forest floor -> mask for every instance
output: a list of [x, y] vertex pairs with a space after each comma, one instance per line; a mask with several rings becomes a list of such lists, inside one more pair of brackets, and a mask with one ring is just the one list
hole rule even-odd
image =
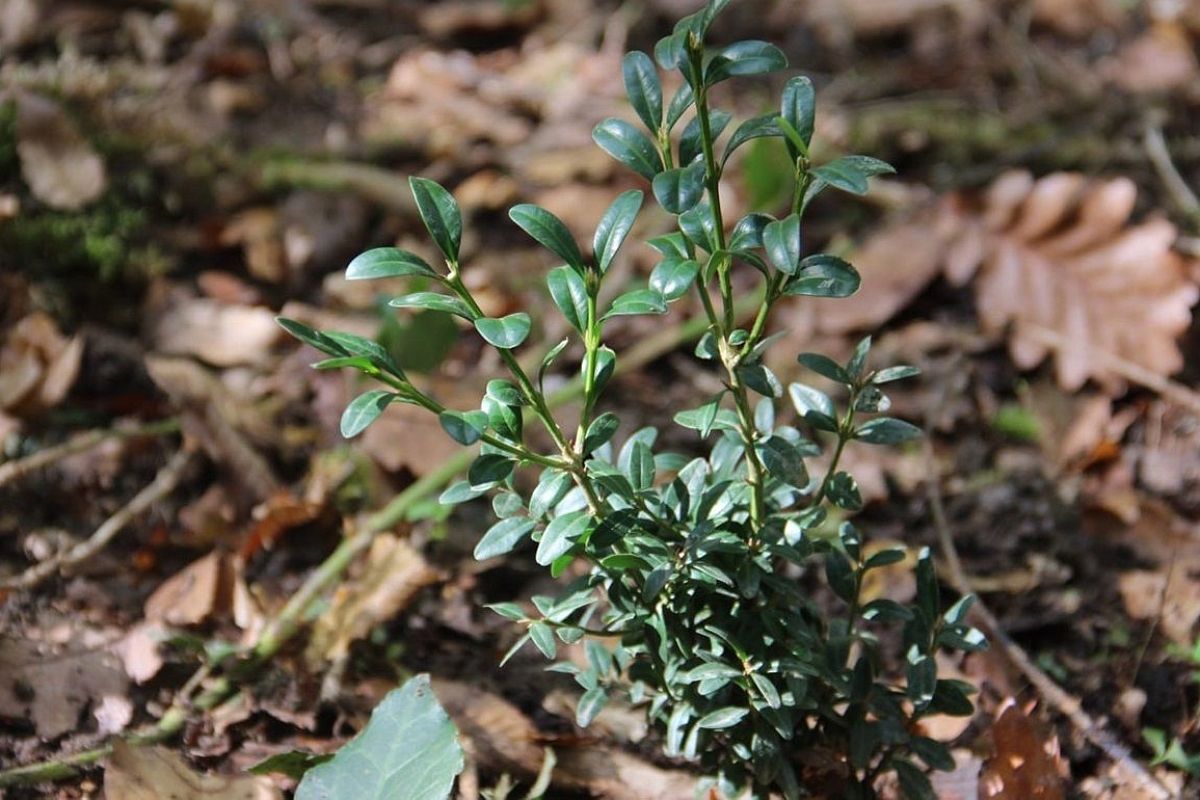
[[[332, 751], [359, 729], [380, 697], [410, 674], [429, 671], [472, 756], [459, 795], [502, 797], [509, 781], [528, 784], [554, 748], [551, 797], [680, 797], [686, 765], [661, 760], [635, 709], [609, 707], [586, 732], [573, 726], [573, 684], [528, 653], [497, 667], [517, 632], [482, 604], [530, 598], [550, 580], [519, 554], [478, 564], [470, 555], [491, 511], [482, 503], [447, 512], [435, 498], [463, 464], [437, 422], [395, 406], [358, 440], [342, 441], [337, 420], [357, 386], [350, 376], [309, 370], [314, 356], [276, 328], [277, 314], [376, 338], [450, 406], [471, 404], [500, 365], [445, 314], [395, 315], [385, 304], [394, 287], [346, 282], [341, 270], [358, 251], [386, 243], [428, 253], [406, 178], [423, 174], [449, 186], [465, 210], [464, 277], [493, 315], [532, 309], [534, 352], [563, 338], [566, 324], [548, 314], [540, 276], [550, 264], [506, 219], [512, 203], [535, 202], [560, 215], [582, 240], [618, 190], [646, 187], [592, 144], [591, 127], [606, 116], [626, 116], [619, 61], [626, 49], [650, 50], [688, 2], [326, 0], [130, 2], [0, 0], [0, 768], [35, 766], [7, 797], [97, 797], [107, 774], [99, 749], [114, 736], [141, 733], [201, 771], [239, 776], [274, 754]], [[1191, 317], [1200, 286], [1200, 66], [1200, 12], [1193, 3], [1103, 0], [738, 0], [718, 38], [769, 38], [818, 86], [817, 160], [852, 151], [889, 160], [898, 170], [861, 199], [820, 200], [805, 231], [805, 246], [845, 253], [863, 274], [864, 290], [850, 302], [798, 301], [774, 314], [776, 370], [785, 384], [802, 377], [793, 356], [808, 349], [844, 356], [870, 332], [879, 364], [915, 363], [924, 373], [894, 393], [892, 413], [925, 427], [926, 441], [889, 453], [847, 452], [867, 505], [857, 518], [872, 543], [934, 548], [948, 589], [979, 594], [993, 648], [941, 665], [981, 687], [975, 718], [935, 720], [930, 734], [952, 742], [959, 768], [936, 779], [941, 798], [1200, 797], [1200, 326]], [[614, 330], [613, 347], [632, 356], [606, 397], [631, 430], [656, 424], [668, 446], [695, 452], [699, 442], [670, 418], [721, 385], [692, 355], [683, 321], [696, 313], [687, 300], [667, 318], [635, 318]], [[757, 140], [731, 166], [729, 208], [778, 210], [787, 157], [774, 142]], [[296, 785], [287, 772], [189, 790], [188, 798], [271, 797]], [[740, 119], [763, 113], [787, 75], [714, 97]], [[872, 593], [904, 600], [915, 590], [903, 571], [883, 571]], [[645, 247], [618, 264], [626, 277], [645, 275], [655, 262]], [[648, 236], [670, 220], [644, 214]]]

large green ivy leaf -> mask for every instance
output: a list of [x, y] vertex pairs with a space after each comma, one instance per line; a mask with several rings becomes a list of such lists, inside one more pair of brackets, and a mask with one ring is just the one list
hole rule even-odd
[[427, 675], [419, 675], [386, 696], [373, 712], [367, 726], [329, 761], [308, 771], [296, 792], [296, 800], [397, 800], [445, 800], [450, 794], [454, 780], [465, 764], [454, 726], [435, 698]]

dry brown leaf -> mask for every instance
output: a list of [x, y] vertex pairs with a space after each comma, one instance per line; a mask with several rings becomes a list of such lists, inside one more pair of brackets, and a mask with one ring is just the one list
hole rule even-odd
[[263, 617], [244, 582], [242, 562], [237, 556], [215, 551], [193, 562], [160, 585], [145, 601], [144, 611], [147, 622], [180, 626], [197, 625], [217, 616], [228, 614], [242, 630], [253, 631], [263, 623]]
[[97, 199], [106, 189], [106, 174], [104, 162], [80, 132], [75, 124], [56, 102], [43, 96], [21, 92], [16, 95], [17, 118], [16, 129], [17, 151], [20, 158], [22, 175], [34, 196], [51, 207], [63, 210], [77, 210]]
[[101, 648], [80, 648], [76, 645], [59, 652], [29, 641], [0, 638], [0, 717], [31, 720], [40, 736], [49, 740], [78, 729], [81, 712], [90, 704], [96, 712], [106, 697], [124, 698], [128, 688], [128, 680], [117, 657], [113, 653]]
[[1187, 32], [1178, 23], [1164, 22], [1155, 25], [1148, 31], [1122, 46], [1113, 59], [1101, 64], [1101, 73], [1111, 83], [1130, 92], [1164, 92], [1193, 86], [1200, 74], [1200, 69]]
[[149, 335], [159, 353], [171, 355], [191, 355], [213, 366], [261, 365], [269, 359], [271, 350], [280, 337], [281, 330], [275, 321], [275, 315], [270, 309], [260, 306], [229, 305], [205, 298], [178, 296], [157, 316]]
[[78, 337], [68, 339], [61, 334], [52, 318], [42, 312], [34, 312], [20, 320], [12, 329], [0, 352], [0, 410], [7, 410], [19, 415], [27, 415], [44, 411], [57, 405], [66, 395], [77, 377], [83, 352], [83, 341]]
[[979, 780], [979, 800], [1060, 800], [1064, 797], [1062, 773], [1066, 765], [1060, 754], [1057, 738], [1044, 730], [1042, 726], [1010, 698], [999, 708], [991, 729], [995, 753], [984, 764]]
[[987, 4], [981, 0], [811, 0], [803, 6], [803, 18], [828, 45], [843, 45], [855, 39], [883, 36], [917, 26], [932, 24], [943, 26], [947, 17], [952, 20], [961, 36], [968, 36], [977, 31], [986, 23]]
[[402, 612], [421, 589], [437, 581], [440, 575], [409, 542], [389, 534], [381, 534], [373, 539], [362, 574], [354, 580], [343, 584], [333, 598], [331, 607], [314, 624], [306, 654], [309, 664], [319, 665], [326, 660], [335, 661], [345, 655], [353, 642], [364, 637], [376, 626]]
[[113, 650], [121, 660], [126, 674], [137, 684], [142, 684], [154, 677], [165, 664], [157, 646], [167, 637], [167, 629], [154, 623], [140, 623], [133, 627], [113, 646]]
[[1034, 0], [1032, 7], [1034, 21], [1068, 35], [1080, 37], [1093, 33], [1104, 27], [1116, 27], [1121, 25], [1127, 20], [1127, 10], [1121, 0]]
[[249, 208], [234, 216], [220, 234], [220, 243], [226, 246], [241, 245], [248, 270], [257, 279], [271, 283], [280, 283], [287, 275], [287, 261], [281, 235], [279, 215], [272, 207]]
[[1175, 338], [1190, 325], [1191, 308], [1200, 294], [1188, 275], [1188, 261], [1171, 250], [1177, 231], [1168, 220], [1159, 217], [1133, 226], [1127, 225], [1136, 199], [1136, 186], [1127, 178], [1093, 181], [1074, 173], [1057, 173], [1036, 180], [1027, 172], [1011, 172], [998, 179], [989, 189], [978, 214], [965, 217], [963, 231], [955, 240], [946, 261], [946, 276], [959, 285], [976, 275], [976, 306], [984, 332], [999, 333], [1011, 324], [1010, 351], [1017, 366], [1030, 370], [1051, 352], [1038, 330], [1049, 329], [1071, 344], [1055, 352], [1056, 375], [1063, 388], [1077, 390], [1091, 377], [1112, 390], [1124, 383], [1107, 362], [1092, 351], [1128, 358], [1159, 374], [1173, 374], [1183, 363]]
[[1200, 615], [1200, 581], [1193, 579], [1192, 574], [1200, 565], [1194, 562], [1174, 561], [1167, 564], [1160, 571], [1136, 570], [1121, 573], [1118, 585], [1126, 611], [1132, 618], [1140, 620], [1157, 620], [1163, 633], [1174, 642], [1188, 648], [1196, 640], [1193, 632]]
[[177, 755], [163, 747], [133, 747], [117, 738], [105, 772], [104, 787], [106, 796], [115, 800], [161, 800], [166, 797], [175, 800], [280, 800], [283, 796], [280, 790], [274, 787], [268, 778], [256, 776], [225, 776], [201, 774], [193, 770]]

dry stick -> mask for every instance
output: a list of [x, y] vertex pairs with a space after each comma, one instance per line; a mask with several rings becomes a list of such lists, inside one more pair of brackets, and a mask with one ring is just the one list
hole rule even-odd
[[[1124, 379], [1150, 390], [1200, 416], [1200, 393], [1148, 369], [1105, 350], [1089, 348], [1087, 354]], [[1021, 331], [1044, 346], [1057, 350], [1079, 347], [1078, 343], [1072, 342], [1054, 330], [1034, 323], [1022, 323]]]
[[[360, 531], [345, 540], [313, 572], [261, 634], [252, 651], [253, 657], [260, 662], [270, 658], [302, 627], [313, 603], [321, 593], [337, 580], [357, 555], [367, 548], [375, 535], [394, 526], [408, 514], [412, 507], [447, 483], [469, 466], [473, 452], [464, 449], [449, 459], [438, 469], [415, 482], [369, 519]], [[135, 744], [151, 744], [169, 740], [183, 728], [190, 707], [209, 710], [241, 696], [230, 679], [222, 677], [195, 701], [181, 693], [160, 721], [128, 738]], [[643, 340], [618, 358], [616, 372], [623, 373], [638, 369], [687, 342], [699, 338], [709, 327], [708, 319], [698, 316]], [[0, 786], [26, 785], [72, 777], [85, 767], [101, 760], [111, 753], [111, 743], [79, 754], [0, 772]], [[577, 398], [581, 392], [582, 381], [574, 380], [547, 397], [549, 407], [557, 408]], [[736, 318], [744, 323], [758, 308], [760, 298], [756, 295], [742, 296], [735, 304]], [[207, 663], [199, 669], [207, 674], [213, 667]], [[200, 682], [193, 677], [186, 685], [195, 687]]]
[[178, 432], [180, 425], [178, 419], [169, 419], [125, 429], [115, 428], [87, 431], [76, 434], [63, 443], [40, 450], [28, 456], [0, 463], [0, 487], [29, 474], [70, 456], [87, 451], [111, 438], [132, 438]]
[[1173, 161], [1160, 125], [1152, 121], [1147, 121], [1144, 128], [1143, 141], [1147, 156], [1163, 182], [1168, 192], [1181, 211], [1194, 219], [1200, 217], [1200, 200], [1179, 173]]
[[0, 589], [8, 590], [33, 588], [65, 567], [77, 564], [99, 553], [131, 521], [173, 490], [193, 456], [193, 449], [185, 444], [158, 472], [152, 482], [141, 490], [124, 506], [102, 523], [88, 539], [28, 569], [20, 575], [0, 580]]
[[[1081, 701], [1058, 686], [1051, 677], [1033, 662], [1025, 651], [1006, 634], [997, 618], [978, 597], [969, 613], [972, 623], [982, 629], [1014, 667], [1022, 673], [1043, 699], [1065, 716], [1080, 733], [1122, 769], [1155, 800], [1169, 800], [1173, 795], [1158, 779], [1148, 772], [1112, 734], [1083, 710]], [[925, 428], [924, 447], [927, 466], [927, 493], [934, 525], [950, 582], [955, 590], [964, 595], [971, 593], [971, 588], [958, 555], [945, 510], [940, 484], [940, 474], [934, 460], [931, 422], [927, 419]]]

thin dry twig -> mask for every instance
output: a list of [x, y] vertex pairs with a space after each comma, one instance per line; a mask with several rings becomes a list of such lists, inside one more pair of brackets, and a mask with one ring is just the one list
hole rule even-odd
[[1180, 174], [1175, 165], [1168, 148], [1160, 125], [1154, 121], [1147, 121], [1143, 133], [1143, 143], [1147, 156], [1163, 183], [1168, 193], [1181, 212], [1193, 218], [1200, 217], [1200, 200]]
[[129, 428], [111, 428], [87, 431], [76, 434], [63, 443], [43, 449], [24, 457], [0, 463], [0, 487], [66, 458], [89, 450], [111, 438], [131, 438], [171, 433], [179, 430], [179, 422], [175, 418]]
[[[981, 629], [1012, 665], [1024, 676], [1047, 703], [1059, 712], [1089, 741], [1099, 749], [1151, 798], [1167, 800], [1173, 796], [1170, 790], [1140, 764], [1123, 744], [1083, 709], [1081, 701], [1056, 684], [1050, 676], [1033, 662], [1026, 651], [1009, 637], [994, 614], [981, 600], [977, 599], [970, 611], [970, 621]], [[932, 427], [927, 417], [925, 428], [924, 449], [927, 466], [927, 494], [932, 518], [945, 564], [947, 577], [953, 588], [961, 594], [971, 594], [971, 587], [960, 560], [946, 513], [932, 443]]]
[[174, 490], [194, 455], [194, 449], [187, 443], [160, 469], [153, 480], [120, 509], [102, 523], [88, 539], [62, 552], [35, 565], [19, 575], [0, 580], [0, 589], [8, 590], [33, 588], [62, 569], [78, 564], [94, 556], [106, 547], [110, 541], [136, 517]]

